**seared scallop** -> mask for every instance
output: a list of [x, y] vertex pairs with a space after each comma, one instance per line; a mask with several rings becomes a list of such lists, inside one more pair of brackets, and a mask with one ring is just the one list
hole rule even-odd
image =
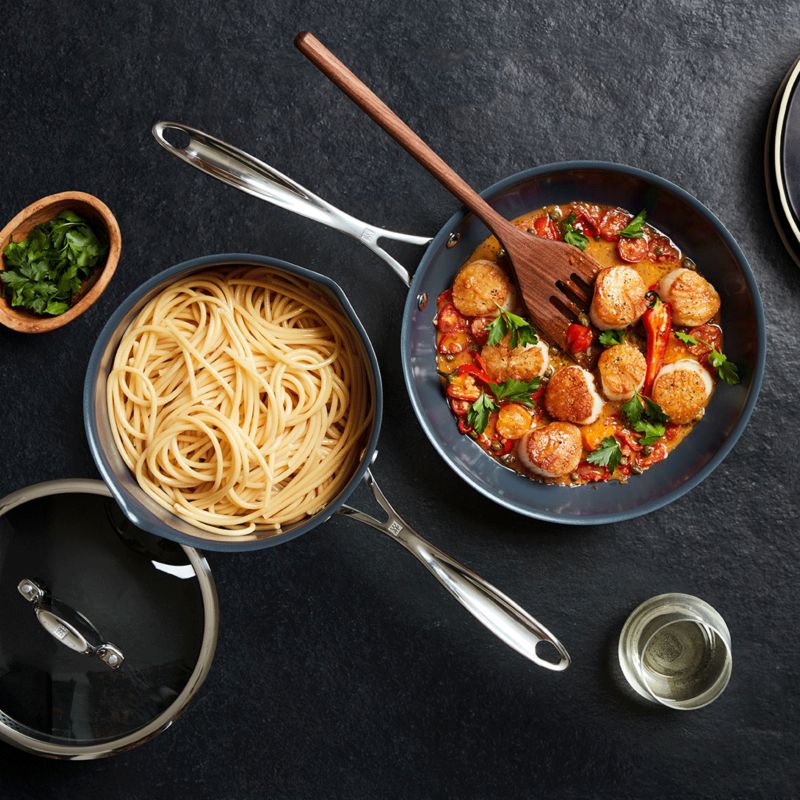
[[658, 293], [661, 299], [671, 305], [673, 321], [675, 325], [694, 327], [707, 323], [718, 313], [721, 303], [719, 295], [711, 283], [696, 271], [684, 268], [680, 268], [672, 271], [662, 278], [658, 286]]
[[540, 340], [537, 344], [514, 348], [510, 348], [506, 344], [488, 345], [482, 349], [481, 354], [486, 365], [487, 372], [492, 379], [500, 383], [511, 377], [522, 381], [530, 381], [537, 376], [541, 377], [547, 369], [549, 362], [549, 355], [547, 345]]
[[683, 359], [663, 366], [653, 383], [652, 398], [676, 424], [688, 423], [700, 416], [710, 397], [713, 389], [713, 381], [707, 370], [697, 362], [691, 359]]
[[507, 302], [511, 291], [511, 284], [505, 271], [492, 261], [480, 259], [468, 263], [459, 271], [454, 280], [452, 290], [453, 303], [461, 314], [469, 317], [496, 314], [498, 304], [502, 306]]
[[616, 266], [601, 270], [597, 275], [590, 311], [591, 322], [600, 330], [619, 329], [630, 326], [640, 318], [646, 309], [645, 297], [647, 289], [643, 280], [635, 269], [625, 266]]
[[614, 401], [626, 401], [632, 398], [635, 391], [640, 391], [644, 383], [646, 372], [646, 360], [642, 353], [635, 347], [629, 344], [620, 344], [608, 348], [601, 355], [597, 364], [600, 377], [602, 390], [607, 399]]
[[548, 414], [555, 419], [584, 425], [593, 423], [599, 416], [603, 407], [603, 401], [596, 389], [593, 375], [579, 366], [573, 365], [558, 370], [551, 378], [544, 393], [544, 405]]
[[582, 443], [580, 431], [576, 425], [565, 422], [554, 422], [535, 429], [521, 438], [517, 448], [518, 458], [527, 469], [538, 475], [549, 478], [556, 478], [573, 472], [579, 464], [582, 453]]

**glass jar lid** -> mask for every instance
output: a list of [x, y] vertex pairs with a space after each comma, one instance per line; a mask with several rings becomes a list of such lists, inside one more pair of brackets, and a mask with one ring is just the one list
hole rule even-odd
[[0, 502], [0, 738], [29, 751], [62, 758], [97, 758], [139, 745], [165, 729], [189, 703], [205, 679], [215, 652], [218, 628], [218, 602], [207, 562], [196, 550], [143, 533], [128, 522], [100, 480], [67, 480], [42, 483], [14, 493]]

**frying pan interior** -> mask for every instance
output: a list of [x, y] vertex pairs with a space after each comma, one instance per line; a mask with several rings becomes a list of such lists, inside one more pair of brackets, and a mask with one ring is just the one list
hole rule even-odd
[[[376, 356], [361, 322], [341, 289], [327, 277], [278, 259], [248, 254], [223, 254], [197, 258], [174, 266], [154, 276], [139, 287], [120, 305], [102, 330], [91, 356], [85, 380], [83, 401], [84, 419], [89, 446], [98, 469], [120, 507], [135, 525], [154, 534], [185, 544], [210, 550], [243, 551], [273, 546], [297, 537], [329, 519], [344, 503], [359, 482], [364, 478], [376, 449], [382, 415], [382, 384]], [[203, 531], [162, 508], [142, 490], [118, 453], [112, 434], [106, 400], [106, 382], [118, 344], [129, 324], [145, 304], [162, 289], [178, 278], [196, 271], [242, 265], [261, 266], [290, 272], [298, 275], [324, 292], [349, 319], [363, 346], [370, 372], [374, 411], [372, 427], [365, 442], [362, 458], [348, 483], [336, 498], [314, 516], [300, 523], [284, 527], [280, 532], [260, 531], [240, 536], [226, 536]]]
[[[534, 168], [502, 180], [482, 193], [502, 215], [510, 219], [545, 205], [580, 200], [621, 206], [634, 213], [646, 207], [649, 222], [670, 236], [714, 285], [721, 295], [725, 353], [740, 366], [744, 380], [737, 386], [718, 385], [702, 423], [663, 461], [625, 485], [609, 483], [569, 488], [546, 485], [525, 479], [488, 456], [468, 437], [461, 435], [443, 398], [435, 363], [436, 345], [433, 323], [437, 295], [450, 286], [455, 273], [489, 232], [472, 214], [457, 213], [446, 223], [427, 250], [415, 274], [405, 308], [401, 344], [405, 381], [415, 412], [433, 446], [452, 469], [477, 490], [503, 506], [533, 518], [572, 524], [595, 524], [619, 521], [651, 512], [680, 497], [706, 477], [732, 449], [751, 415], [762, 381], [765, 357], [765, 332], [763, 311], [758, 289], [744, 254], [719, 220], [696, 199], [669, 181], [635, 168], [602, 162], [566, 162]], [[460, 237], [455, 246], [447, 246], [452, 233]]]

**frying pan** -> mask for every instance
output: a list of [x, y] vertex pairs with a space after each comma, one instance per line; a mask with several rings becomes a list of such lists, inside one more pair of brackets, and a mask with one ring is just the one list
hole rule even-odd
[[[99, 472], [123, 512], [137, 527], [159, 536], [199, 548], [223, 551], [243, 551], [269, 547], [294, 539], [323, 523], [338, 512], [379, 530], [404, 546], [483, 624], [511, 647], [540, 666], [557, 672], [569, 667], [570, 659], [565, 648], [552, 633], [512, 600], [473, 572], [422, 538], [394, 510], [379, 487], [370, 469], [375, 457], [382, 415], [382, 383], [376, 356], [365, 330], [341, 288], [327, 277], [278, 259], [255, 255], [234, 253], [201, 257], [174, 266], [152, 277], [129, 295], [117, 309], [101, 331], [90, 358], [84, 385], [83, 406], [88, 443]], [[120, 456], [113, 439], [106, 398], [107, 380], [119, 342], [129, 325], [144, 305], [164, 288], [180, 278], [202, 270], [244, 266], [269, 268], [295, 274], [317, 287], [345, 314], [363, 347], [371, 379], [374, 419], [361, 458], [348, 483], [336, 498], [314, 516], [278, 531], [256, 531], [250, 534], [232, 537], [203, 531], [158, 505], [140, 487]], [[344, 503], [361, 480], [365, 481], [386, 515], [386, 520], [381, 520]], [[549, 649], [543, 654], [536, 651], [540, 642], [547, 642], [555, 649], [556, 661]]]
[[[351, 235], [382, 258], [408, 287], [401, 332], [401, 356], [405, 382], [414, 411], [431, 444], [450, 467], [471, 486], [499, 505], [527, 516], [548, 521], [583, 525], [618, 522], [655, 511], [682, 496], [708, 476], [733, 448], [751, 416], [763, 378], [766, 344], [764, 315], [758, 288], [745, 256], [723, 224], [694, 197], [668, 180], [634, 167], [597, 161], [572, 161], [541, 166], [519, 172], [494, 184], [480, 194], [501, 214], [511, 219], [542, 206], [578, 200], [619, 206], [635, 211], [647, 207], [649, 222], [666, 233], [695, 260], [703, 274], [715, 285], [722, 298], [721, 322], [726, 335], [725, 351], [742, 371], [742, 382], [735, 386], [721, 385], [714, 393], [701, 424], [666, 459], [627, 483], [609, 482], [576, 487], [546, 485], [525, 478], [491, 458], [473, 440], [460, 434], [442, 394], [436, 368], [435, 297], [451, 285], [455, 273], [489, 232], [480, 220], [462, 210], [454, 214], [431, 240], [379, 229], [344, 213], [267, 164], [199, 130], [173, 122], [157, 122], [152, 131], [156, 139], [169, 152], [211, 176], [280, 207], [322, 223]], [[412, 280], [405, 268], [378, 245], [381, 238], [428, 245]], [[167, 133], [184, 141], [175, 145], [166, 138]]]

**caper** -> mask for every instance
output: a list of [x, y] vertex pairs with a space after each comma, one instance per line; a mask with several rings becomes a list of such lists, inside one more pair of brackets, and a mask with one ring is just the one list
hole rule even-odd
[[563, 212], [559, 206], [555, 206], [550, 213], [550, 217], [553, 221], [557, 222], [561, 220], [563, 216]]
[[554, 374], [555, 369], [553, 365], [548, 365], [548, 366], [545, 371], [544, 376], [544, 377], [549, 378]]
[[696, 263], [690, 258], [687, 256], [682, 259], [681, 265], [685, 268], [692, 270], [696, 270]]
[[579, 476], [577, 472], [573, 472], [569, 474], [570, 480], [570, 481], [575, 482], [579, 481]]
[[642, 448], [642, 451], [643, 455], [648, 456], [652, 454], [653, 452], [653, 447], [651, 446], [647, 445]]
[[642, 474], [645, 470], [640, 466], [638, 464], [634, 464], [631, 469], [634, 474]]
[[623, 465], [627, 465], [629, 461], [628, 457], [627, 456], [623, 456], [620, 460], [620, 464]]
[[586, 327], [590, 327], [590, 320], [587, 314], [581, 311], [578, 316], [578, 322], [582, 325]]

